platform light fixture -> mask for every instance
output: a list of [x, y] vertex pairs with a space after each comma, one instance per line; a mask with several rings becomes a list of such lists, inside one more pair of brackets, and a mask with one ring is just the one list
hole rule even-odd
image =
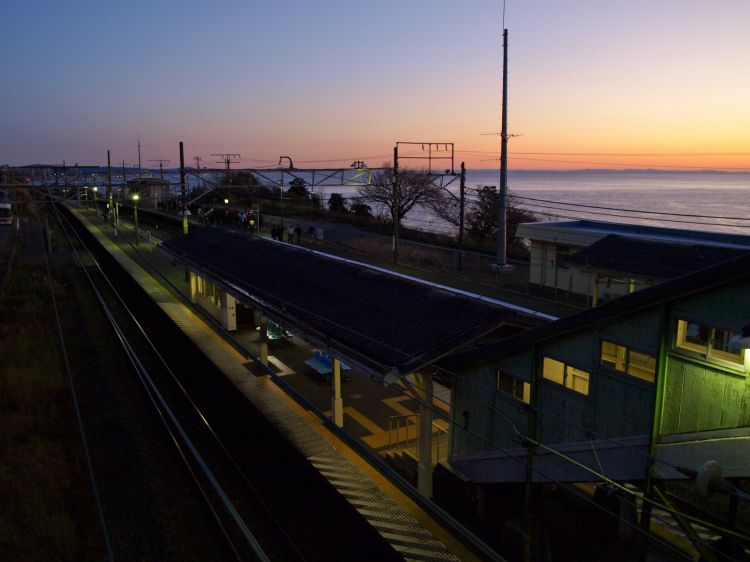
[[138, 215], [138, 207], [139, 195], [140, 194], [136, 193], [132, 195], [132, 199], [134, 203], [134, 215], [135, 237], [135, 241], [136, 247], [139, 243], [139, 238]]

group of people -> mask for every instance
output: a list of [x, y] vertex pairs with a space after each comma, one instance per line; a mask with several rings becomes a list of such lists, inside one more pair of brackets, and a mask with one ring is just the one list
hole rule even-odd
[[256, 218], [254, 211], [233, 208], [208, 206], [202, 206], [197, 209], [200, 222], [206, 224], [215, 224], [220, 226], [224, 224], [235, 225], [240, 226], [245, 233], [255, 234], [257, 228], [262, 227], [260, 215]]
[[274, 240], [284, 241], [284, 235], [286, 231], [287, 243], [295, 243], [295, 238], [298, 245], [301, 238], [302, 230], [299, 224], [295, 227], [291, 225], [285, 229], [282, 223], [279, 225], [275, 225], [271, 227], [271, 235]]

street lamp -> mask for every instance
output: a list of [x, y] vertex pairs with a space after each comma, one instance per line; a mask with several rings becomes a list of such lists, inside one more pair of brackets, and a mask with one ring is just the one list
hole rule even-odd
[[139, 194], [136, 193], [132, 195], [132, 199], [134, 203], [134, 215], [135, 237], [135, 241], [136, 247], [139, 243], [139, 239], [138, 216], [138, 206]]
[[97, 195], [98, 188], [95, 184], [92, 189], [93, 189], [93, 195], [94, 205], [95, 215], [98, 211], [97, 200], [96, 194]]

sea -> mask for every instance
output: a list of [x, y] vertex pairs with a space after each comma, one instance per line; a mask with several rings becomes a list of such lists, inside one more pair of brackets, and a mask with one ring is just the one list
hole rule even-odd
[[[512, 170], [508, 172], [508, 186], [513, 205], [533, 212], [540, 221], [589, 220], [647, 225], [681, 229], [700, 230], [750, 235], [750, 173], [740, 172], [696, 171], [685, 172], [650, 170], [644, 171], [614, 170], [542, 171]], [[484, 185], [499, 185], [499, 170], [467, 170], [467, 200], [476, 199], [476, 189]], [[427, 230], [450, 232], [454, 230], [429, 211], [420, 210], [412, 216], [407, 216], [405, 223]], [[458, 186], [451, 185], [448, 189], [457, 194]]]
[[[582, 219], [750, 235], [750, 172], [631, 170], [596, 170], [553, 171], [509, 170], [508, 186], [512, 199], [512, 204], [532, 212], [541, 221], [577, 220]], [[405, 217], [404, 224], [411, 227], [434, 232], [453, 233], [456, 229], [426, 208], [415, 208]], [[477, 189], [486, 185], [498, 186], [499, 170], [483, 169], [467, 169], [466, 198], [469, 203], [476, 198]], [[311, 189], [326, 204], [331, 193], [340, 193], [350, 202], [356, 198], [358, 189], [345, 181], [338, 186], [333, 178], [328, 185]], [[458, 195], [459, 185], [457, 178], [446, 187], [454, 195]], [[263, 173], [272, 180], [277, 172], [269, 170]], [[303, 173], [297, 173], [308, 181], [312, 178]], [[194, 176], [190, 181], [191, 186], [198, 186]], [[287, 171], [285, 186], [290, 179]]]
[[[688, 229], [727, 232], [750, 235], [750, 173], [707, 171], [678, 172], [674, 171], [580, 170], [576, 171], [508, 171], [508, 187], [516, 205], [534, 212], [542, 220], [566, 220], [585, 219]], [[474, 189], [479, 185], [499, 185], [499, 174], [498, 170], [472, 170], [467, 175], [467, 188]]]

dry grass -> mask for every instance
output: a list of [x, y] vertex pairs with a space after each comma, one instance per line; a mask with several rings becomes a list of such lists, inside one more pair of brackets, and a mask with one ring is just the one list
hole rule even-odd
[[76, 558], [76, 505], [77, 488], [89, 485], [81, 469], [79, 439], [72, 422], [67, 382], [60, 361], [58, 340], [51, 313], [49, 290], [44, 272], [16, 261], [8, 275], [0, 301], [0, 548], [0, 560], [71, 560]]

